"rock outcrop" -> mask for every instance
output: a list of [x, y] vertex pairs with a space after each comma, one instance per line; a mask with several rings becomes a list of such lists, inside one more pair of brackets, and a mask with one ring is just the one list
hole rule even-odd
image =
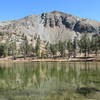
[[100, 33], [100, 22], [95, 21], [87, 19], [85, 19], [70, 15], [71, 14], [66, 14], [61, 12], [55, 11], [48, 13], [43, 13], [40, 15], [34, 15], [28, 16], [24, 18], [17, 20], [10, 21], [4, 22], [0, 22], [0, 32], [3, 32], [5, 34], [12, 34], [16, 35], [21, 37], [23, 34], [31, 38], [33, 38], [37, 36], [41, 36], [39, 37], [43, 40], [49, 41], [51, 43], [55, 43], [59, 41], [60, 40], [62, 41], [72, 39], [76, 36], [78, 37], [82, 34], [86, 33], [91, 35], [98, 34]]

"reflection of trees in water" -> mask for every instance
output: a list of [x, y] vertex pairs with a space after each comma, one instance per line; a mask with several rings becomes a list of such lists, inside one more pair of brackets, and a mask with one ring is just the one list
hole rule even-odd
[[10, 87], [10, 86], [14, 88], [19, 87], [24, 87], [22, 88], [31, 87], [38, 87], [42, 84], [46, 84], [47, 83], [51, 80], [54, 81], [58, 80], [57, 83], [55, 84], [58, 84], [58, 81], [61, 82], [65, 82], [70, 84], [74, 87], [81, 86], [79, 85], [86, 84], [84, 85], [91, 83], [97, 84], [95, 83], [100, 81], [99, 77], [100, 75], [99, 63], [95, 63], [85, 62], [78, 63], [74, 62], [75, 63], [56, 62], [52, 63], [48, 62], [40, 62], [40, 63], [22, 64], [16, 64], [12, 65], [15, 67], [7, 68], [0, 67], [0, 84], [4, 83], [3, 84], [3, 85], [0, 85], [0, 87], [4, 87], [4, 86], [8, 85], [9, 89]]

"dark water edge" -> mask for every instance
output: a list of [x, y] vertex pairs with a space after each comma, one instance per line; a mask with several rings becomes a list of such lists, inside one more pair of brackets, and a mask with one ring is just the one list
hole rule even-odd
[[0, 100], [99, 100], [100, 96], [100, 63], [98, 62], [29, 62], [30, 63], [26, 62], [22, 63], [14, 63], [4, 64], [0, 64]]

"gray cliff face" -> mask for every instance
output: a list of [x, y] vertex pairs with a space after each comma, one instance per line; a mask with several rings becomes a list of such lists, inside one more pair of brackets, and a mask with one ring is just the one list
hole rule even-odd
[[44, 40], [48, 41], [52, 43], [55, 43], [59, 41], [60, 40], [62, 41], [72, 39], [76, 36], [79, 37], [81, 34], [86, 33], [91, 35], [95, 34], [99, 34], [100, 32], [100, 23], [92, 20], [79, 18], [80, 17], [73, 16], [69, 14], [61, 13], [63, 12], [53, 11], [54, 12], [47, 13], [43, 13], [40, 15], [34, 15], [25, 17], [25, 18], [13, 21], [5, 22], [1, 22], [0, 25], [0, 31], [6, 33], [12, 34], [16, 34], [15, 33], [20, 36], [24, 34], [29, 37], [32, 38], [34, 38], [34, 36], [40, 36], [41, 39]]

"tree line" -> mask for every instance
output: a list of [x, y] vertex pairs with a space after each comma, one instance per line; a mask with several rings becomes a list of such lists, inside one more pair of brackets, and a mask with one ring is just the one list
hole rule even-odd
[[[40, 52], [41, 50], [41, 40], [39, 36], [36, 40], [35, 48], [34, 46], [33, 48], [33, 43], [29, 44], [29, 42], [26, 36], [23, 37], [23, 41], [20, 45], [19, 49], [17, 51], [17, 48], [16, 41], [10, 41], [6, 40], [6, 43], [0, 43], [0, 57], [3, 57], [12, 56], [13, 59], [15, 59], [19, 56], [17, 55], [22, 55], [23, 58], [26, 59], [26, 57], [67, 57], [69, 58], [74, 57], [74, 58], [79, 54], [83, 53], [84, 55], [84, 57], [89, 57], [90, 54], [95, 54], [97, 56], [99, 54], [100, 48], [100, 36], [94, 36], [90, 37], [86, 34], [83, 34], [80, 39], [76, 39], [78, 38], [76, 36], [73, 40], [63, 41], [65, 42], [59, 41], [58, 43], [52, 44], [48, 42], [45, 43], [45, 52]], [[67, 53], [65, 52], [66, 50], [67, 52]]]

